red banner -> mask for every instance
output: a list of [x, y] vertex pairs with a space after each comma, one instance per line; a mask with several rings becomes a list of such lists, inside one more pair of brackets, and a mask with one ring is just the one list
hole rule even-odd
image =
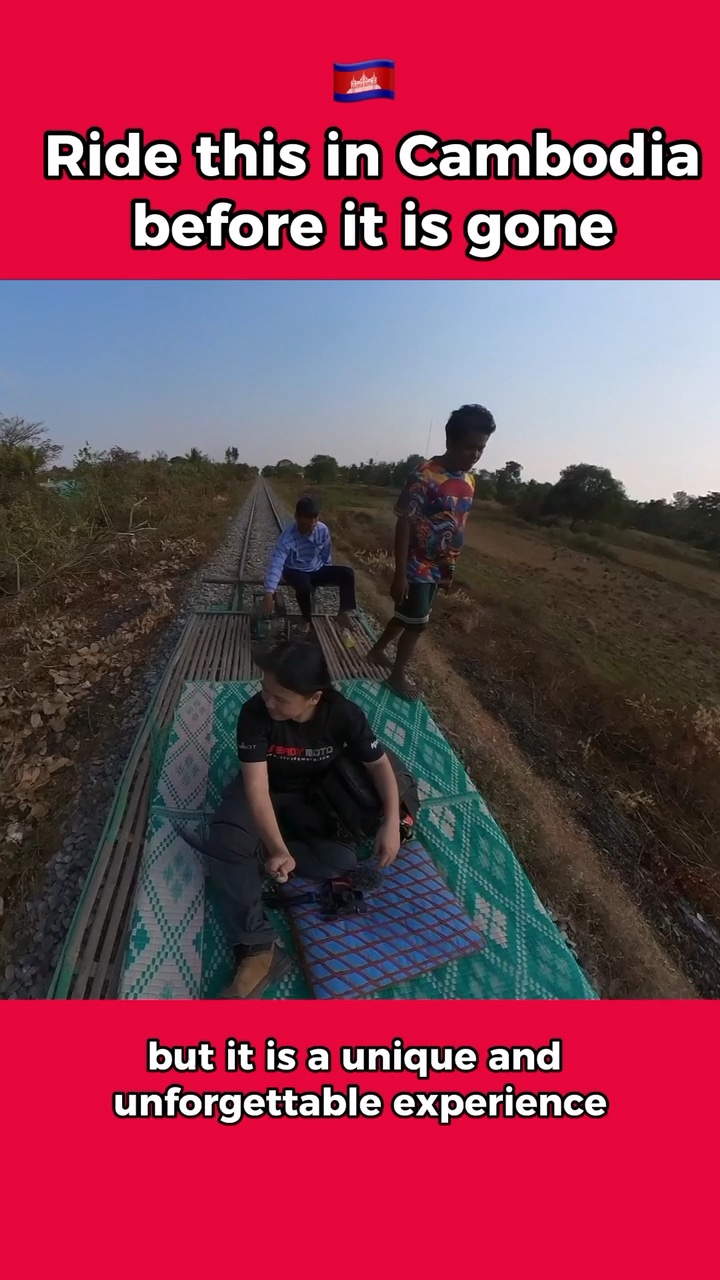
[[[545, 13], [529, 6], [477, 15], [473, 9], [447, 23], [395, 10], [364, 23], [328, 4], [313, 11], [312, 21], [288, 9], [269, 15], [236, 6], [224, 10], [217, 32], [198, 44], [178, 16], [170, 24], [160, 10], [143, 14], [141, 38], [133, 42], [132, 71], [117, 47], [116, 21], [83, 4], [74, 6], [71, 30], [65, 12], [49, 11], [41, 26], [21, 8], [4, 20], [3, 158], [7, 192], [0, 208], [0, 270], [4, 276], [46, 278], [138, 277], [423, 278], [673, 278], [714, 276], [720, 260], [713, 229], [719, 198], [714, 11], [697, 3], [672, 18], [672, 40], [658, 7], [636, 6], [585, 19], [570, 6], [553, 9], [551, 33]], [[395, 96], [356, 103], [352, 112], [334, 100], [334, 66], [361, 65], [367, 51], [394, 65]]]
[[541, 1276], [668, 1275], [699, 1273], [710, 1256], [714, 1217], [713, 1153], [719, 1136], [707, 1066], [720, 1050], [716, 1007], [709, 1004], [509, 1004], [301, 1003], [16, 1005], [3, 1009], [4, 1256], [9, 1275], [39, 1276], [53, 1265], [76, 1276], [104, 1275], [190, 1275], [220, 1263], [302, 1276], [482, 1273], [493, 1266], [517, 1277], [528, 1267]]

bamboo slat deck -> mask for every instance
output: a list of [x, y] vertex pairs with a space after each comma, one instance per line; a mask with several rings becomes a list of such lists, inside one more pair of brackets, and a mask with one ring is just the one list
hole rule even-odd
[[142, 723], [116, 791], [110, 814], [82, 895], [50, 993], [54, 998], [99, 998], [112, 996], [124, 945], [130, 909], [143, 844], [152, 788], [152, 748], [156, 737], [169, 727], [181, 687], [186, 680], [248, 680], [251, 668], [249, 618], [239, 615], [193, 615], [181, 638]]
[[[180, 691], [186, 680], [245, 681], [260, 676], [252, 660], [250, 622], [248, 615], [233, 611], [196, 613], [189, 621], [144, 718], [124, 770], [49, 994], [52, 999], [115, 998], [129, 926], [131, 908], [140, 864], [153, 786], [153, 745], [170, 726]], [[347, 651], [332, 618], [320, 614], [312, 620], [333, 679], [360, 678], [378, 680], [385, 674], [365, 661], [371, 641], [360, 620], [354, 620], [353, 630], [356, 648]]]

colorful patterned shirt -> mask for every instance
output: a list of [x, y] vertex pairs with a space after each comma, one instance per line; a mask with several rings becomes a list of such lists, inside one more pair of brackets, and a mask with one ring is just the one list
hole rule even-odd
[[397, 516], [408, 516], [411, 524], [407, 569], [408, 583], [447, 582], [452, 579], [457, 558], [463, 546], [465, 524], [475, 496], [475, 476], [470, 472], [451, 472], [446, 469], [441, 459], [436, 457], [421, 463], [407, 482], [395, 507]]

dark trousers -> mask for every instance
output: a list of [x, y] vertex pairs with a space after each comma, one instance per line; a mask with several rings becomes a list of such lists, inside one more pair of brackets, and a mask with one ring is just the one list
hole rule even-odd
[[299, 570], [289, 569], [284, 570], [282, 580], [294, 590], [303, 619], [309, 622], [311, 618], [311, 593], [315, 588], [326, 587], [336, 587], [340, 593], [340, 612], [349, 612], [356, 609], [356, 602], [354, 572], [351, 567], [336, 565], [328, 565], [312, 573], [306, 573]]
[[[206, 854], [209, 873], [219, 900], [231, 946], [272, 943], [275, 934], [263, 912], [262, 893], [266, 852], [256, 833], [241, 774], [226, 789], [222, 802], [212, 821]], [[358, 865], [354, 849], [327, 838], [323, 833], [323, 815], [304, 801], [302, 794], [273, 794], [271, 799], [285, 842], [295, 861], [298, 875], [315, 880], [329, 880]]]

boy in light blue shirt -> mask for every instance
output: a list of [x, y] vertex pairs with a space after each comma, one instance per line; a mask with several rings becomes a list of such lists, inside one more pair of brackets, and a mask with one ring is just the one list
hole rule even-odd
[[336, 587], [340, 597], [340, 610], [337, 621], [342, 630], [349, 633], [351, 627], [350, 616], [356, 609], [354, 573], [351, 567], [332, 564], [332, 541], [328, 527], [320, 521], [317, 503], [311, 496], [304, 496], [296, 503], [295, 520], [285, 528], [273, 550], [265, 581], [264, 613], [270, 615], [274, 608], [275, 594], [281, 581], [292, 588], [295, 593], [306, 630], [311, 630], [311, 593], [313, 589], [323, 587]]

